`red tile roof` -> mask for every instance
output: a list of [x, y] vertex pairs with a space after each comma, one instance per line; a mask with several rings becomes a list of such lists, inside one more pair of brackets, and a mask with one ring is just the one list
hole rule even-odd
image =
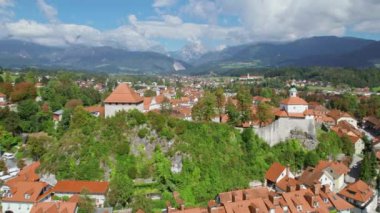
[[6, 97], [6, 95], [0, 92], [0, 97]]
[[53, 191], [56, 193], [69, 193], [78, 194], [82, 192], [83, 190], [87, 190], [90, 194], [106, 194], [108, 190], [109, 184], [109, 182], [88, 181], [70, 180], [66, 180], [62, 181], [58, 181], [56, 185], [54, 186]]
[[100, 117], [104, 117], [105, 115], [105, 108], [102, 106], [91, 106], [83, 108], [90, 113], [94, 113], [99, 112], [100, 116]]
[[274, 163], [273, 163], [266, 173], [265, 176], [266, 179], [271, 181], [272, 182], [276, 182], [276, 181], [281, 174], [286, 168], [286, 167], [277, 162], [276, 162]]
[[304, 99], [297, 97], [290, 97], [286, 99], [285, 98], [282, 102], [281, 100], [281, 104], [288, 105], [308, 105], [308, 104]]
[[11, 179], [6, 182], [6, 185], [11, 186], [18, 182], [22, 181], [26, 181], [33, 182], [38, 181], [40, 178], [40, 176], [36, 173], [36, 169], [40, 166], [40, 162], [35, 162], [23, 168], [22, 169], [15, 178]]
[[143, 98], [138, 94], [132, 88], [131, 89], [127, 83], [120, 83], [116, 88], [105, 100], [104, 102], [107, 103], [134, 103], [134, 104], [143, 102]]
[[30, 213], [75, 213], [77, 208], [77, 203], [75, 202], [41, 202], [43, 203], [38, 203], [34, 204], [30, 211]]
[[357, 182], [349, 184], [344, 189], [339, 192], [339, 194], [345, 197], [350, 198], [356, 201], [358, 201], [362, 203], [365, 203], [371, 199], [374, 194], [373, 190], [371, 188], [368, 184], [361, 180], [358, 180]]
[[[38, 201], [44, 197], [41, 197], [41, 196], [44, 190], [48, 185], [48, 184], [41, 182], [32, 182], [20, 181], [11, 185], [11, 192], [12, 196], [8, 197], [7, 196], [3, 198], [2, 199], [3, 202], [18, 202], [33, 203]], [[29, 197], [27, 196], [25, 195], [29, 195]]]

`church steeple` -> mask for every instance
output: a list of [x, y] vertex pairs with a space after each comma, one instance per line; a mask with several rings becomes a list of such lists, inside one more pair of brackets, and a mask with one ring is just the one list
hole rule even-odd
[[295, 86], [292, 86], [290, 90], [289, 89], [289, 93], [290, 97], [297, 97], [297, 88], [296, 90]]

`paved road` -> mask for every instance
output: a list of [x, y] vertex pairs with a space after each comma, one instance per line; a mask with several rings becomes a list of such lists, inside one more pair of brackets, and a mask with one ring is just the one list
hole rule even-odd
[[348, 177], [346, 179], [347, 182], [353, 182], [357, 179], [358, 179], [360, 175], [360, 171], [361, 167], [362, 158], [356, 155], [354, 155], [351, 163], [349, 167], [350, 168], [350, 172], [348, 173]]

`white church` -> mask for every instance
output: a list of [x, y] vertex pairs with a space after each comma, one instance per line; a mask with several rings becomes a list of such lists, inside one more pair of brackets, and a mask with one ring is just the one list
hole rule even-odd
[[314, 115], [313, 111], [308, 109], [308, 103], [303, 99], [297, 96], [297, 89], [293, 86], [289, 91], [289, 98], [282, 100], [280, 106], [280, 110], [276, 113], [276, 117], [279, 119], [283, 118], [302, 119], [314, 119]]

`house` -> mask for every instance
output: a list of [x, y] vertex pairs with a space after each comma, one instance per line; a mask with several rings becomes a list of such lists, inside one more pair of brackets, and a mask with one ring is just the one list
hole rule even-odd
[[353, 212], [377, 212], [375, 211], [377, 204], [377, 194], [375, 190], [371, 188], [368, 184], [361, 180], [359, 180], [355, 182], [348, 185], [343, 189], [339, 192], [339, 195], [352, 204], [358, 208]]
[[354, 144], [355, 150], [355, 154], [358, 155], [362, 153], [362, 151], [365, 147], [364, 141], [362, 140], [363, 134], [363, 133], [356, 128], [350, 123], [346, 120], [342, 120], [336, 125], [332, 127], [331, 126], [331, 130], [335, 132], [339, 137], [348, 137], [353, 144]]
[[85, 110], [91, 114], [96, 117], [100, 117], [104, 118], [105, 114], [105, 108], [102, 106], [88, 106], [90, 107], [85, 107], [84, 110]]
[[85, 190], [87, 192], [89, 197], [94, 200], [97, 207], [104, 207], [104, 204], [109, 187], [109, 182], [87, 181], [65, 180], [61, 181], [58, 181], [56, 185], [52, 188], [54, 195], [59, 197], [76, 195], [81, 193]]
[[46, 202], [38, 203], [34, 204], [30, 211], [30, 213], [72, 213], [77, 213], [78, 209], [78, 205], [77, 202], [65, 202], [60, 201], [56, 202]]
[[0, 108], [2, 108], [6, 106], [7, 106], [7, 102], [6, 95], [0, 92]]
[[319, 183], [323, 186], [324, 185], [328, 185], [331, 191], [336, 192], [340, 191], [345, 185], [344, 180], [345, 176], [349, 172], [349, 168], [344, 164], [339, 162], [325, 161], [320, 161], [315, 168], [310, 167], [306, 168], [299, 178], [298, 177], [298, 182], [302, 185], [306, 187], [312, 187], [314, 184]]
[[140, 95], [136, 93], [136, 91], [129, 87], [130, 86], [126, 83], [120, 83], [110, 95], [104, 100], [105, 112], [105, 117], [109, 117], [113, 116], [118, 112], [122, 111], [126, 111], [126, 112], [133, 109], [136, 109], [142, 112], [144, 111], [144, 99]]
[[356, 128], [358, 128], [357, 125], [357, 120], [351, 116], [351, 115], [346, 112], [343, 112], [339, 110], [331, 110], [327, 115], [335, 120], [335, 125], [336, 125], [342, 121], [346, 121]]
[[253, 99], [253, 104], [257, 105], [261, 103], [266, 103], [271, 101], [271, 100], [270, 98], [266, 98], [261, 96], [254, 96]]
[[271, 165], [271, 166], [267, 171], [265, 175], [266, 186], [273, 187], [276, 185], [284, 178], [294, 178], [294, 176], [291, 172], [290, 169], [277, 162], [276, 162]]
[[39, 182], [32, 182], [20, 181], [11, 185], [10, 190], [3, 195], [2, 202], [2, 207], [4, 212], [11, 213], [28, 213], [31, 211], [32, 207], [35, 203], [46, 201], [50, 199], [51, 194], [49, 185], [45, 183]]
[[379, 136], [380, 134], [380, 119], [379, 119], [375, 116], [368, 116], [363, 119], [364, 123], [364, 128], [370, 130], [372, 134], [373, 133], [375, 134], [373, 135]]
[[345, 185], [344, 181], [345, 175], [349, 172], [349, 168], [345, 165], [343, 163], [331, 161], [320, 161], [315, 168], [309, 167], [304, 171], [298, 179], [299, 183], [307, 187], [312, 187], [315, 183], [319, 183], [322, 185], [328, 185], [333, 192], [337, 192], [341, 190]]
[[53, 112], [53, 121], [56, 123], [60, 122], [62, 120], [63, 112], [65, 111], [61, 110], [56, 110], [58, 111]]

